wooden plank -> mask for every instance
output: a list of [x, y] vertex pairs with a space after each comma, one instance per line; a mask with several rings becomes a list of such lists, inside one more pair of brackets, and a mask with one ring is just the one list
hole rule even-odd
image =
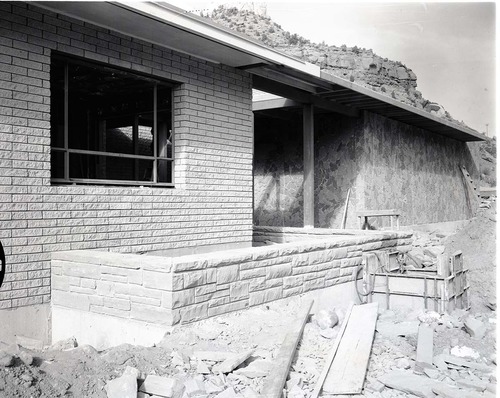
[[304, 178], [303, 185], [304, 227], [314, 227], [314, 205], [315, 201], [314, 188], [314, 109], [313, 105], [309, 104], [303, 106], [303, 146]]
[[323, 387], [323, 392], [331, 394], [357, 394], [361, 393], [365, 378], [369, 358], [373, 341], [377, 319], [378, 303], [371, 303], [354, 307], [350, 316], [348, 324], [334, 360], [331, 366]]
[[252, 111], [260, 111], [274, 109], [286, 108], [301, 107], [302, 104], [287, 98], [273, 98], [275, 99], [261, 100], [257, 101], [253, 101], [252, 106]]
[[347, 196], [345, 204], [343, 216], [342, 221], [341, 229], [345, 229], [347, 216], [348, 204], [350, 196], [351, 189], [349, 187], [348, 193], [347, 191]]
[[329, 372], [331, 364], [337, 352], [338, 347], [343, 336], [351, 314], [354, 305], [355, 304], [351, 303], [348, 308], [343, 322], [335, 341], [325, 362], [325, 365], [312, 394], [310, 398], [317, 398], [322, 390], [323, 384]]
[[289, 369], [295, 353], [297, 345], [302, 335], [304, 327], [308, 319], [311, 308], [314, 301], [310, 300], [304, 304], [300, 312], [295, 327], [287, 334], [276, 359], [275, 366], [272, 371], [265, 380], [262, 391], [266, 392], [266, 398], [282, 398], [283, 390], [289, 371]]
[[357, 211], [357, 216], [360, 217], [366, 217], [387, 216], [399, 216], [401, 212], [394, 210], [396, 209], [392, 209], [388, 210], [366, 210], [358, 212]]

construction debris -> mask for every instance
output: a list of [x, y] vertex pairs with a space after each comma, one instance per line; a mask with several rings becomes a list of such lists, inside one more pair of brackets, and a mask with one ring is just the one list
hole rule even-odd
[[14, 363], [14, 356], [4, 351], [0, 350], [0, 366], [7, 367], [9, 367], [13, 365]]
[[241, 354], [234, 354], [226, 359], [222, 363], [212, 366], [212, 373], [229, 373], [233, 371], [237, 367], [249, 358], [253, 354], [253, 350], [249, 350]]
[[420, 324], [418, 332], [418, 338], [416, 358], [415, 367], [414, 373], [423, 374], [425, 369], [433, 369], [433, 329], [425, 324]]
[[332, 363], [329, 370], [323, 386], [323, 392], [333, 394], [356, 394], [361, 393], [363, 386], [368, 362], [375, 332], [375, 325], [377, 321], [377, 315], [378, 303], [372, 303], [353, 307], [345, 330]]
[[485, 333], [486, 333], [486, 328], [484, 324], [480, 321], [476, 319], [471, 316], [469, 316], [465, 319], [464, 326], [466, 330], [471, 336], [471, 337], [475, 339], [479, 339], [483, 338]]
[[142, 392], [167, 398], [181, 398], [185, 388], [183, 383], [176, 379], [172, 378], [163, 377], [154, 375], [148, 375], [138, 390]]
[[105, 388], [107, 393], [108, 398], [137, 398], [137, 380], [140, 372], [136, 369], [131, 367], [127, 367], [121, 376], [115, 379], [111, 380], [107, 383]]
[[438, 381], [430, 379], [426, 377], [417, 375], [410, 371], [394, 370], [378, 378], [380, 382], [389, 387], [397, 390], [424, 398], [435, 398], [435, 394], [433, 392], [433, 388], [437, 387], [441, 384]]
[[278, 354], [276, 361], [276, 365], [272, 372], [266, 379], [263, 388], [268, 398], [281, 398], [282, 393], [289, 371], [290, 366], [298, 343], [301, 337], [314, 300], [310, 300], [304, 304], [299, 317], [293, 330], [287, 334]]
[[338, 322], [338, 317], [335, 311], [333, 310], [320, 310], [313, 318], [313, 322], [318, 325], [319, 328], [323, 330], [333, 328]]

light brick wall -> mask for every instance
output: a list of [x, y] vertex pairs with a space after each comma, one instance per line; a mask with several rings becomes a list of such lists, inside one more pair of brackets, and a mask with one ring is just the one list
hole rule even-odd
[[[50, 252], [80, 249], [96, 249], [129, 252], [197, 248], [212, 245], [250, 245], [252, 236], [252, 139], [251, 78], [247, 73], [225, 66], [213, 64], [95, 26], [49, 12], [30, 4], [0, 2], [0, 238], [6, 250], [7, 270], [4, 284], [0, 290], [0, 309], [45, 303], [50, 300]], [[51, 54], [53, 50], [165, 78], [180, 83], [174, 92], [175, 169], [175, 189], [96, 186], [50, 186], [50, 70]]]
[[318, 289], [324, 288], [354, 280], [357, 267], [362, 261], [363, 253], [391, 248], [406, 252], [411, 246], [411, 232], [388, 232], [357, 236], [328, 238], [221, 252], [168, 258], [144, 255], [76, 251], [53, 253], [52, 272], [53, 305], [87, 312], [91, 312], [164, 325], [190, 322]]

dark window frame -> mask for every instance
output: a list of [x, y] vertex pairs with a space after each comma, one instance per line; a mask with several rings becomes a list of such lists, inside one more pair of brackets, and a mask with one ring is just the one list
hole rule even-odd
[[[63, 163], [64, 174], [63, 178], [58, 178], [51, 175], [51, 184], [56, 185], [80, 184], [89, 185], [149, 186], [158, 187], [174, 187], [175, 143], [174, 120], [174, 90], [176, 83], [128, 69], [115, 66], [100, 62], [53, 52], [52, 57], [52, 64], [56, 61], [64, 64], [64, 121], [63, 146], [55, 146], [51, 141], [51, 154], [62, 153], [64, 158]], [[70, 139], [69, 122], [69, 65], [81, 65], [96, 68], [101, 68], [107, 71], [115, 71], [126, 74], [153, 84], [153, 99], [152, 111], [148, 112], [153, 114], [152, 139], [153, 155], [138, 155], [138, 141], [133, 140], [134, 153], [108, 152], [107, 151], [70, 148], [69, 143]], [[100, 179], [96, 178], [78, 178], [70, 177], [70, 154], [77, 155], [113, 158], [125, 158], [133, 160], [135, 165], [139, 161], [152, 161], [151, 180], [137, 180], [137, 166], [134, 165], [135, 180]], [[160, 156], [158, 145], [158, 86], [170, 88], [170, 133], [168, 137], [170, 141], [170, 148], [166, 150], [167, 156]], [[170, 182], [158, 182], [158, 167], [160, 162], [170, 164], [166, 174], [170, 173]], [[51, 125], [51, 139], [54, 133]], [[51, 106], [54, 101], [51, 93]], [[55, 161], [51, 156], [51, 164]], [[51, 115], [53, 111], [51, 107]]]

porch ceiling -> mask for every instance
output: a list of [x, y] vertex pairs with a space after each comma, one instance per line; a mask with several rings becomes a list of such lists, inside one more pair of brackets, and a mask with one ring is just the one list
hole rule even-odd
[[[38, 6], [134, 37], [204, 59], [246, 70], [254, 76], [254, 88], [288, 98], [300, 104], [310, 103], [323, 110], [355, 116], [361, 111], [366, 110], [461, 141], [480, 141], [486, 139], [483, 135], [465, 126], [446, 120], [345, 80], [321, 71], [318, 67], [268, 47], [257, 41], [163, 2], [125, 2], [35, 1]], [[259, 104], [259, 111], [265, 110], [266, 104]]]

